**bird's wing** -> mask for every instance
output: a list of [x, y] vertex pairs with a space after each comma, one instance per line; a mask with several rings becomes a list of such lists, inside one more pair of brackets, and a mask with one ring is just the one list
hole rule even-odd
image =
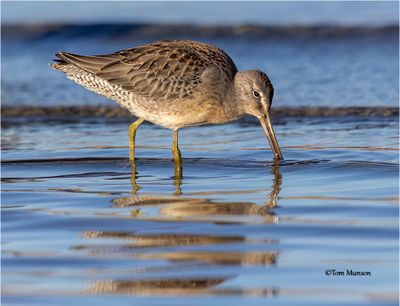
[[183, 41], [163, 41], [127, 50], [120, 51], [109, 55], [87, 56], [78, 55], [64, 52], [60, 52], [56, 55], [68, 64], [72, 64], [98, 77], [107, 81], [111, 84], [121, 86], [122, 89], [138, 95], [157, 99], [172, 100], [178, 98], [184, 99], [192, 96], [193, 92], [201, 81], [201, 76], [204, 71], [214, 63], [210, 59], [210, 52], [221, 56], [221, 51], [225, 61], [236, 69], [231, 59], [223, 51], [214, 47], [204, 49], [205, 44], [194, 45]]

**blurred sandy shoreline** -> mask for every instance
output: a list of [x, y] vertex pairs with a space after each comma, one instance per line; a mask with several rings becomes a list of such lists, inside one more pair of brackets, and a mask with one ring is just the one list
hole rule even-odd
[[189, 37], [206, 38], [280, 38], [301, 39], [334, 38], [373, 37], [398, 36], [399, 29], [398, 25], [374, 26], [313, 25], [307, 26], [302, 25], [294, 26], [279, 26], [250, 24], [228, 25], [208, 25], [182, 24], [124, 23], [68, 24], [33, 23], [35, 24], [14, 25], [10, 24], [2, 25], [2, 39], [32, 40], [38, 40], [57, 37], [63, 37], [74, 38], [83, 37], [88, 38], [92, 37], [116, 40], [133, 38], [138, 39], [153, 39], [170, 37], [179, 38]]
[[[101, 105], [97, 106], [88, 105], [84, 106], [56, 106], [52, 107], [34, 106], [2, 106], [1, 111], [2, 118], [9, 117], [77, 117], [114, 117], [116, 118], [127, 117], [131, 118], [132, 116], [128, 111], [118, 106], [107, 106]], [[395, 107], [337, 107], [333, 108], [325, 107], [272, 107], [271, 112], [271, 116], [286, 117], [322, 117], [349, 116], [372, 117], [399, 117], [399, 108]]]

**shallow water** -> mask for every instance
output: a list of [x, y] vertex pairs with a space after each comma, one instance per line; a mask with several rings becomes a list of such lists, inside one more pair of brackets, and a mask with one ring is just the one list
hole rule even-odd
[[[183, 179], [175, 181], [170, 149], [172, 132], [144, 123], [138, 131], [136, 175], [132, 175], [128, 159], [127, 118], [9, 117], [2, 118], [2, 302], [7, 305], [237, 305], [273, 303], [279, 305], [398, 305], [398, 220], [399, 150], [398, 117], [368, 117], [356, 116], [300, 117], [282, 116], [273, 119], [285, 160], [275, 164], [262, 128], [252, 120], [243, 120], [229, 125], [188, 128], [180, 131], [180, 145], [184, 160]], [[205, 36], [198, 38], [183, 33], [167, 37], [157, 34], [140, 36], [140, 31], [113, 35], [118, 26], [73, 26], [35, 38], [31, 35], [2, 38], [2, 104], [15, 106], [92, 105], [110, 102], [79, 87], [48, 66], [55, 52], [61, 50], [85, 54], [106, 53], [163, 38], [189, 38], [213, 43], [225, 49], [235, 61], [239, 69], [260, 68], [268, 73], [275, 87], [274, 107], [354, 107], [398, 106], [398, 34], [393, 28], [374, 33], [363, 30], [362, 35], [341, 33], [340, 28], [334, 35], [312, 34], [261, 35]], [[371, 273], [363, 276], [339, 275], [347, 270]]]
[[[272, 155], [261, 128], [251, 122], [183, 129], [180, 135], [181, 150], [184, 158], [184, 175], [181, 183], [174, 180], [170, 149], [171, 132], [146, 123], [139, 129], [137, 137], [137, 176], [132, 180], [127, 155], [127, 123], [116, 119], [86, 119], [79, 122], [19, 122], [4, 118], [2, 136], [2, 226], [3, 236], [2, 279], [3, 303], [11, 305], [133, 305], [236, 305], [273, 303], [279, 305], [396, 305], [398, 291], [398, 118], [329, 117], [325, 118], [288, 118], [279, 120], [275, 128], [285, 159], [279, 164], [272, 162]], [[370, 276], [325, 275], [333, 269], [371, 272]]]
[[[54, 57], [54, 53], [61, 50], [81, 54], [105, 54], [162, 39], [193, 39], [213, 44], [225, 50], [233, 59], [239, 70], [260, 69], [268, 74], [275, 88], [274, 106], [370, 106], [398, 106], [399, 64], [398, 56], [399, 50], [398, 31], [391, 29], [374, 34], [374, 31], [364, 29], [364, 34], [340, 35], [347, 29], [338, 29], [336, 35], [302, 35], [301, 30], [297, 36], [274, 34], [274, 29], [270, 29], [270, 35], [262, 36], [237, 36], [193, 37], [189, 33], [162, 34], [161, 25], [153, 25], [146, 35], [123, 33], [123, 27], [115, 25], [105, 25], [71, 26], [57, 32], [50, 31], [35, 39], [35, 31], [25, 40], [6, 36], [2, 41], [2, 103], [9, 105], [34, 105], [39, 106], [96, 104], [109, 102], [66, 79], [60, 72], [55, 71], [48, 65]], [[303, 34], [312, 30], [305, 28]], [[320, 29], [322, 33], [328, 30]]]

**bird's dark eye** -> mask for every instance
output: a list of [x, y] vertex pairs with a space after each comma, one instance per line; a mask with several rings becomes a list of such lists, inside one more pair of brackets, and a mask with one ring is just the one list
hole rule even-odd
[[259, 98], [260, 97], [260, 93], [257, 91], [253, 91], [253, 95], [255, 98]]

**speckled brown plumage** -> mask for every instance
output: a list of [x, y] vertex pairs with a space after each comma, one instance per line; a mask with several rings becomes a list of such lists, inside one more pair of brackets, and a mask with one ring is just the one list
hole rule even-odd
[[[65, 73], [67, 77], [90, 90], [114, 100], [133, 114], [138, 117], [156, 124], [176, 131], [182, 127], [205, 124], [216, 124], [228, 122], [237, 119], [243, 115], [248, 114], [261, 119], [268, 115], [273, 95], [273, 87], [266, 74], [258, 70], [254, 70], [238, 72], [234, 62], [223, 50], [208, 44], [185, 40], [165, 40], [105, 55], [86, 56], [63, 52], [56, 53], [58, 58], [52, 67]], [[273, 133], [272, 126], [270, 128], [269, 134]], [[278, 150], [275, 145], [274, 151]]]
[[[237, 71], [235, 64], [224, 51], [216, 47], [198, 42], [175, 40], [171, 41], [162, 41], [131, 49], [119, 51], [108, 55], [85, 56], [62, 52], [55, 54], [62, 60], [52, 66], [65, 73], [69, 78], [91, 90], [114, 100], [137, 116], [142, 117], [142, 109], [146, 112], [151, 104], [151, 112], [171, 113], [173, 101], [191, 100], [203, 96], [208, 99], [209, 105], [221, 103], [222, 97], [220, 90], [226, 93], [229, 84], [233, 79]], [[216, 89], [211, 91], [209, 85], [206, 95], [204, 91], [204, 84], [208, 84], [212, 81]], [[163, 109], [154, 105], [155, 100], [157, 105], [161, 104]], [[166, 103], [170, 105], [169, 110], [165, 108]], [[181, 107], [188, 103], [180, 103]], [[204, 80], [205, 75], [209, 80]], [[150, 122], [154, 120], [147, 118]]]
[[61, 59], [76, 66], [93, 75], [114, 85], [120, 86], [122, 90], [149, 98], [168, 101], [178, 98], [185, 99], [192, 97], [194, 90], [198, 87], [202, 73], [209, 67], [218, 64], [227, 80], [232, 80], [237, 70], [231, 59], [221, 49], [196, 42], [182, 41], [162, 41], [140, 47], [117, 52], [108, 55], [84, 56], [61, 52], [57, 54]]

